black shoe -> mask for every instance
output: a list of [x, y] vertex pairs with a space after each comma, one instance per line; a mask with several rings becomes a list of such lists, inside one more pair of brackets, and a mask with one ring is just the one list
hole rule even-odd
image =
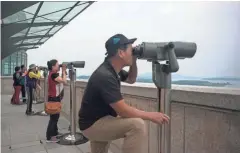
[[34, 115], [36, 113], [34, 111], [30, 112], [26, 111], [26, 113], [24, 114], [29, 115]]
[[58, 134], [56, 136], [57, 139], [60, 139], [62, 137], [63, 133], [58, 132]]

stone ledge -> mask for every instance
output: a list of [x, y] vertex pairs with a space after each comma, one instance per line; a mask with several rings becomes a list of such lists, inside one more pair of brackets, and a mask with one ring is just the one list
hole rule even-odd
[[[240, 111], [240, 89], [236, 88], [222, 88], [195, 86], [185, 86], [173, 85], [172, 88], [172, 95], [171, 100], [175, 102], [177, 102], [189, 104], [205, 106], [223, 109], [227, 109], [231, 110]], [[138, 83], [131, 85], [124, 83], [122, 83], [122, 85], [121, 90], [123, 94], [128, 95], [140, 97], [151, 98], [157, 98], [157, 90], [154, 84], [147, 84], [149, 83], [139, 85], [139, 83]], [[76, 86], [81, 88], [85, 88], [87, 84], [87, 81], [83, 80], [79, 81], [76, 81]], [[12, 77], [1, 77], [1, 79], [12, 80]], [[68, 82], [66, 86], [70, 85], [68, 80]]]
[[[195, 105], [199, 105], [217, 108], [224, 109], [232, 110], [236, 111], [240, 111], [240, 89], [236, 88], [222, 88], [195, 86], [183, 86], [173, 85], [172, 88], [172, 95], [171, 100], [175, 102], [178, 102]], [[139, 86], [138, 83], [131, 85], [124, 83], [123, 82], [121, 89], [122, 93], [126, 95], [130, 95], [135, 96], [150, 98], [157, 98], [157, 88], [152, 84], [147, 84]], [[77, 81], [77, 86], [82, 88], [86, 88], [87, 81]]]

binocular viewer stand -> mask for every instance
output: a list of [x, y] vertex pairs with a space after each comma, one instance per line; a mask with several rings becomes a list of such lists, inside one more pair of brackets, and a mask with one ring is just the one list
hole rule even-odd
[[[165, 64], [161, 64], [157, 61], [152, 61], [152, 79], [154, 83], [157, 88], [158, 98], [157, 97], [158, 107], [158, 112], [164, 113], [170, 117], [171, 117], [171, 101], [170, 97], [171, 84], [171, 73], [173, 72], [177, 72], [179, 68], [178, 62], [175, 54], [174, 47], [173, 45], [169, 43], [169, 44], [165, 46], [165, 50], [168, 56], [168, 59]], [[169, 121], [169, 124], [166, 124], [160, 125], [157, 132], [158, 138], [157, 143], [158, 141], [158, 152], [165, 153], [171, 153], [171, 125]]]
[[83, 133], [76, 132], [76, 70], [74, 67], [74, 65], [71, 65], [69, 68], [69, 74], [68, 72], [70, 79], [70, 133], [63, 134], [60, 138], [60, 140], [59, 144], [64, 145], [77, 145], [85, 143], [89, 140], [81, 134]]

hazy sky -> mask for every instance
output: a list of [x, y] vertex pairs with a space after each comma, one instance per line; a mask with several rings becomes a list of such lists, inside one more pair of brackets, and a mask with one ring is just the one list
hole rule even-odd
[[[84, 69], [78, 70], [78, 74], [91, 74], [99, 65], [103, 60], [105, 56], [105, 41], [111, 36], [117, 33], [122, 33], [129, 38], [137, 37], [136, 45], [144, 41], [152, 42], [185, 41], [192, 41], [197, 43], [198, 49], [196, 55], [191, 59], [187, 59], [180, 61], [180, 69], [178, 73], [183, 75], [194, 76], [240, 76], [240, 64], [236, 61], [240, 61], [240, 2], [149, 2], [134, 2], [96, 2], [61, 30], [38, 49], [28, 51], [28, 64], [35, 63], [39, 65], [46, 65], [47, 60], [54, 59], [61, 61], [65, 61], [86, 60], [86, 65]], [[151, 72], [151, 63], [143, 60], [138, 60], [139, 73]]]

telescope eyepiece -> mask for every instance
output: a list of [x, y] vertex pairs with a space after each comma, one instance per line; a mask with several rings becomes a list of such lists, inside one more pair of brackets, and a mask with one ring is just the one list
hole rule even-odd
[[132, 55], [138, 57], [136, 58], [140, 58], [142, 56], [143, 52], [143, 47], [140, 45], [137, 46], [133, 48], [133, 52]]
[[169, 48], [171, 49], [175, 47], [173, 42], [169, 42], [168, 45]]

